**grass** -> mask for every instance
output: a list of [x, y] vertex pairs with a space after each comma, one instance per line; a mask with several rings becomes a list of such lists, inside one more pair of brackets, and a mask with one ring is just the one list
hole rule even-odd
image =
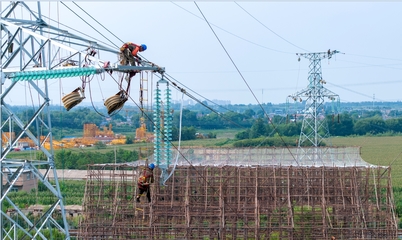
[[336, 137], [331, 139], [333, 146], [361, 146], [361, 157], [367, 162], [378, 165], [387, 166], [391, 166], [392, 180], [394, 187], [402, 187], [402, 136], [388, 136], [380, 137], [364, 136], [359, 137]]

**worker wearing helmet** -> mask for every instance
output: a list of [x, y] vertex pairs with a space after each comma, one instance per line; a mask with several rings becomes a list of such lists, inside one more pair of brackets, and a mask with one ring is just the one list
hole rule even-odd
[[140, 197], [143, 193], [147, 192], [147, 196], [148, 202], [151, 202], [150, 185], [150, 184], [154, 182], [153, 170], [155, 167], [154, 163], [150, 163], [146, 168], [144, 168], [142, 173], [138, 180], [137, 184], [138, 186], [138, 194], [135, 201], [140, 202]]
[[[147, 46], [144, 44], [138, 45], [131, 42], [125, 42], [120, 49], [120, 62], [122, 65], [126, 65], [130, 64], [132, 66], [136, 66], [136, 61], [137, 63], [142, 60], [137, 54], [146, 50]], [[127, 82], [128, 81], [132, 79], [131, 78], [135, 76], [138, 71], [131, 71], [126, 77]]]
[[121, 63], [121, 64], [126, 65], [131, 64], [129, 65], [135, 66], [136, 64], [134, 63], [142, 60], [138, 55], [137, 56], [138, 52], [142, 52], [146, 50], [147, 48], [148, 47], [144, 44], [138, 45], [131, 42], [125, 42], [120, 49], [121, 56], [123, 56]]

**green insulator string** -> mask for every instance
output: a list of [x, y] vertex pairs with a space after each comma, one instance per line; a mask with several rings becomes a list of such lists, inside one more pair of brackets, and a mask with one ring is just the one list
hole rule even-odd
[[165, 109], [164, 114], [165, 112], [164, 126], [164, 130], [165, 156], [164, 155], [166, 162], [167, 168], [170, 165], [172, 157], [171, 145], [172, 137], [172, 115], [170, 107], [171, 105], [171, 90], [169, 89], [169, 85], [167, 85], [167, 87], [165, 91]]
[[159, 166], [161, 162], [161, 143], [162, 145], [161, 138], [161, 120], [160, 122], [161, 116], [161, 95], [159, 87], [158, 83], [155, 92], [155, 104], [156, 102], [154, 113], [154, 157], [155, 165]]
[[103, 70], [97, 69], [94, 67], [86, 67], [84, 68], [73, 68], [57, 69], [51, 70], [29, 71], [24, 71], [12, 73], [8, 76], [13, 80], [11, 81], [27, 81], [40, 80], [60, 78], [64, 78], [80, 76], [85, 76], [95, 74], [100, 72]]
[[[154, 136], [155, 136], [154, 143], [154, 159], [155, 163], [161, 170], [161, 184], [165, 183], [164, 179], [167, 179], [168, 175], [167, 170], [171, 161], [172, 155], [171, 151], [172, 129], [172, 123], [171, 102], [170, 91], [169, 86], [167, 81], [162, 78], [157, 83], [155, 95], [155, 100], [156, 104], [154, 114], [154, 121], [155, 125]], [[163, 97], [159, 88], [162, 83], [166, 84], [166, 88]]]

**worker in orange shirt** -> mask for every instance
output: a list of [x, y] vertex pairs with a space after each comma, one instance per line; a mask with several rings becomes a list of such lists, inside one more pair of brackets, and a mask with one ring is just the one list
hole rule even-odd
[[[123, 65], [127, 65], [129, 64], [132, 66], [136, 66], [136, 61], [137, 63], [142, 60], [137, 54], [146, 50], [147, 46], [144, 44], [138, 45], [131, 42], [125, 42], [120, 49], [120, 57], [121, 61], [119, 62]], [[138, 71], [132, 71], [126, 76], [126, 80], [129, 81], [134, 76], [135, 76]]]
[[137, 60], [142, 60], [137, 54], [139, 53], [137, 52], [142, 52], [146, 50], [147, 48], [148, 47], [144, 44], [138, 45], [131, 42], [125, 42], [120, 49], [120, 52], [123, 57], [122, 60], [121, 64], [123, 65], [127, 65], [130, 63], [131, 66], [135, 66], [136, 64], [134, 63], [139, 61]]

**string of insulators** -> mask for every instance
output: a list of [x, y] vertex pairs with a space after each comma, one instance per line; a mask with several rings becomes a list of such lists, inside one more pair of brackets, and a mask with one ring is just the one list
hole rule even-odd
[[155, 92], [155, 98], [154, 119], [154, 160], [156, 165], [159, 166], [161, 161], [161, 147], [162, 143], [161, 136], [161, 92], [159, 88], [159, 84], [157, 84]]
[[8, 76], [13, 80], [11, 81], [24, 81], [41, 80], [59, 78], [63, 78], [81, 76], [85, 76], [93, 74], [99, 73], [104, 70], [103, 69], [99, 69], [92, 67], [87, 67], [83, 68], [68, 68], [48, 70], [30, 71], [24, 71], [12, 73]]
[[164, 130], [165, 156], [167, 168], [170, 164], [170, 160], [172, 159], [171, 143], [172, 139], [172, 115], [170, 107], [171, 103], [171, 90], [169, 89], [169, 85], [167, 85], [167, 87], [165, 91], [165, 103], [164, 107], [165, 111], [164, 110], [165, 115], [164, 122]]

